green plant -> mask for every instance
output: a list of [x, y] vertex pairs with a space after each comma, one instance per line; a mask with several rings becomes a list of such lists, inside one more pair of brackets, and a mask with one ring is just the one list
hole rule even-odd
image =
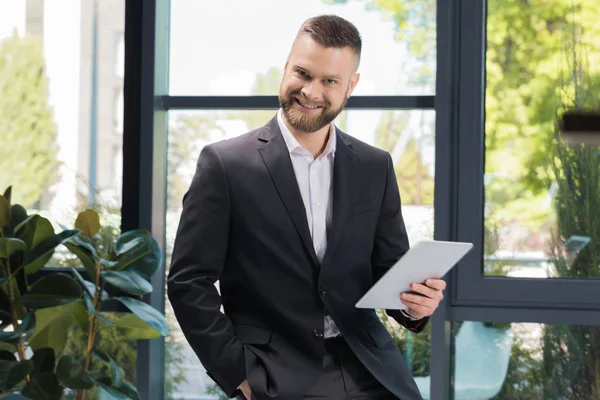
[[[65, 230], [57, 234], [48, 220], [38, 215], [29, 216], [21, 205], [11, 205], [11, 188], [0, 199], [0, 268], [2, 272], [0, 298], [0, 326], [3, 330], [0, 334], [0, 395], [16, 391], [32, 399], [60, 399], [65, 391], [77, 391], [77, 399], [84, 400], [88, 391], [96, 391], [100, 388], [118, 398], [139, 399], [138, 391], [126, 378], [114, 355], [102, 342], [100, 328], [113, 329], [123, 338], [129, 340], [151, 339], [169, 335], [168, 324], [162, 314], [142, 301], [140, 297], [153, 291], [149, 280], [161, 263], [161, 254], [156, 242], [147, 231], [136, 230], [123, 233], [115, 240], [98, 236], [100, 228], [99, 217], [95, 211], [87, 210], [79, 214], [73, 230]], [[83, 263], [85, 274], [73, 268], [71, 274], [53, 272], [35, 280], [59, 244], [66, 246]], [[85, 344], [77, 352], [69, 351], [66, 346], [70, 333], [74, 328], [80, 331], [79, 337]], [[118, 302], [131, 311], [115, 316], [102, 310], [102, 306], [109, 302]], [[27, 358], [28, 348], [34, 354]]]

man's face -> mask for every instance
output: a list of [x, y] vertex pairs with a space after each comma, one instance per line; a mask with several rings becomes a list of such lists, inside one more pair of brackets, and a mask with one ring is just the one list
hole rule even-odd
[[279, 100], [285, 117], [288, 122], [296, 131], [308, 133], [315, 132], [332, 122], [341, 112], [358, 81], [360, 75], [356, 73], [357, 63], [357, 57], [350, 48], [326, 48], [318, 44], [307, 34], [302, 33], [297, 36], [285, 66], [284, 76], [280, 87]]

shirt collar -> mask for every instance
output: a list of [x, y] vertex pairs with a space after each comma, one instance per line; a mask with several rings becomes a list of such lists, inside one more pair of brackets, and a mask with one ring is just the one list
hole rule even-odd
[[[283, 112], [281, 108], [280, 108], [277, 114], [277, 121], [283, 137], [290, 154], [295, 150], [301, 149], [305, 151], [290, 131], [285, 124], [283, 120]], [[337, 140], [336, 135], [336, 130], [335, 125], [331, 122], [328, 141], [323, 152], [320, 157], [324, 157], [329, 155], [329, 154], [333, 155], [335, 153]]]

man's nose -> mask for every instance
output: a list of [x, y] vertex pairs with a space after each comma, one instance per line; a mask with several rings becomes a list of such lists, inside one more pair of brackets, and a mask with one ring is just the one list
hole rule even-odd
[[321, 86], [318, 81], [314, 80], [310, 82], [306, 82], [301, 91], [305, 98], [312, 101], [320, 102], [322, 98], [322, 90]]

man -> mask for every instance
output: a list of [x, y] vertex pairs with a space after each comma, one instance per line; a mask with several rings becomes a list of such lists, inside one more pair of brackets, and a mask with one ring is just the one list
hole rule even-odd
[[[286, 63], [279, 96], [281, 109], [267, 125], [239, 137], [207, 146], [201, 152], [193, 181], [183, 200], [183, 210], [175, 243], [168, 281], [168, 295], [184, 334], [210, 376], [230, 397], [253, 399], [422, 399], [400, 352], [373, 310], [357, 309], [353, 304], [409, 249], [391, 155], [359, 141], [338, 130], [333, 124], [358, 82], [361, 39], [356, 27], [338, 16], [319, 16], [306, 21], [298, 32]], [[398, 299], [408, 306], [407, 312], [388, 310], [388, 314], [413, 332], [421, 331], [441, 300], [445, 282], [435, 279], [418, 285]], [[213, 285], [220, 280], [221, 297]]]

